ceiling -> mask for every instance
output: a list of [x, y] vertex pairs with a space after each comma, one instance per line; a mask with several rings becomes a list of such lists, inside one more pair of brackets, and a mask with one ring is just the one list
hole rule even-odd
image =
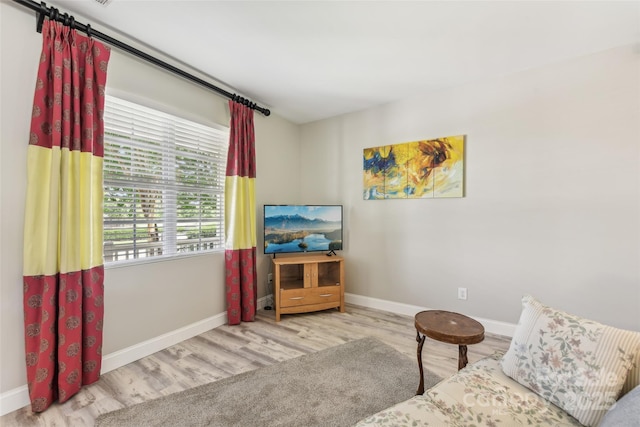
[[121, 33], [209, 76], [223, 87], [247, 97], [294, 123], [305, 123], [435, 91], [484, 79], [490, 79], [615, 47], [640, 41], [640, 2], [602, 1], [330, 1], [173, 1], [110, 0], [105, 7], [96, 0], [55, 0], [49, 3], [115, 38]]

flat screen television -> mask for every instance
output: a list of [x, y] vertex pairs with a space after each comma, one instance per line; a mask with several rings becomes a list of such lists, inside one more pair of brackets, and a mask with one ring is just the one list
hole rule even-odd
[[264, 254], [296, 253], [326, 251], [328, 255], [342, 249], [343, 227], [343, 210], [342, 205], [264, 205]]

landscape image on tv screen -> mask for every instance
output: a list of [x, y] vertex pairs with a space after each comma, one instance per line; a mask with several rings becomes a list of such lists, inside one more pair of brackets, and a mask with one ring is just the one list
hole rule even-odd
[[269, 254], [342, 250], [342, 205], [264, 205], [264, 253]]

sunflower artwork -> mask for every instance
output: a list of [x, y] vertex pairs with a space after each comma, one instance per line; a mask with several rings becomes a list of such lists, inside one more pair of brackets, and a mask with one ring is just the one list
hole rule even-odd
[[452, 198], [464, 196], [464, 147], [465, 137], [462, 135], [369, 148], [363, 150], [364, 192], [364, 200], [391, 199], [397, 199]]

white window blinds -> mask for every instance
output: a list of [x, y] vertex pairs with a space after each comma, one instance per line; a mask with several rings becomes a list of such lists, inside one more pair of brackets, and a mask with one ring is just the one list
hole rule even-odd
[[224, 188], [227, 148], [229, 135], [228, 128], [215, 129], [107, 95], [105, 109], [104, 192], [104, 256], [107, 263], [126, 260], [172, 256], [189, 253], [224, 249]]

